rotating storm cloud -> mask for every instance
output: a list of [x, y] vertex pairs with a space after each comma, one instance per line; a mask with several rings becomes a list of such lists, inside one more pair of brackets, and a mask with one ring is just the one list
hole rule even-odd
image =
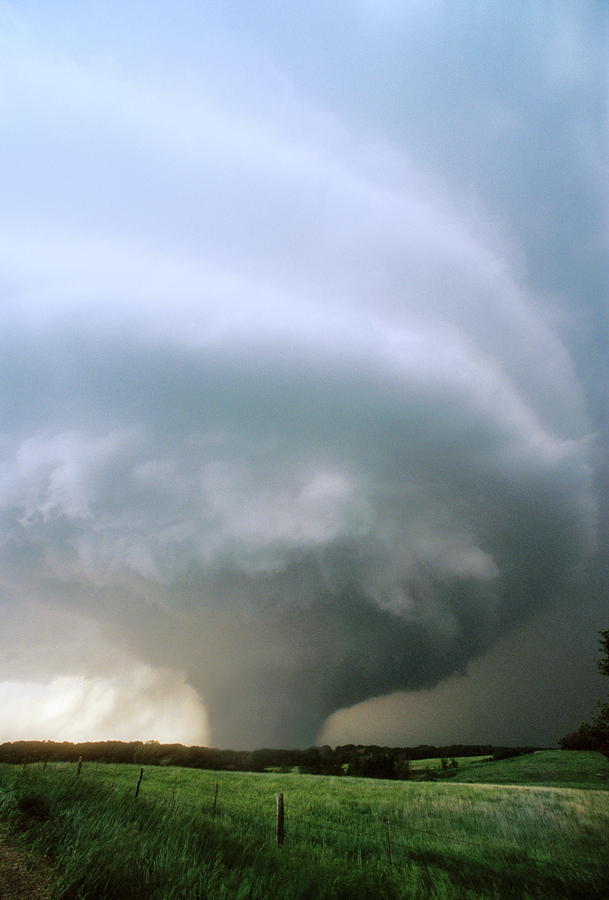
[[399, 141], [359, 127], [315, 102], [250, 43], [240, 63], [228, 62], [235, 39], [222, 30], [225, 45], [168, 79], [139, 55], [106, 57], [89, 33], [78, 53], [11, 18], [3, 39], [4, 114], [14, 125], [4, 142], [5, 191], [0, 219], [3, 310], [2, 459], [0, 470], [0, 581], [4, 611], [1, 679], [12, 710], [26, 697], [31, 736], [116, 737], [131, 720], [138, 735], [244, 746], [309, 744], [335, 710], [394, 691], [428, 688], [461, 671], [505, 634], [557, 601], [594, 550], [597, 513], [592, 468], [593, 427], [573, 360], [538, 288], [530, 285], [517, 241]]

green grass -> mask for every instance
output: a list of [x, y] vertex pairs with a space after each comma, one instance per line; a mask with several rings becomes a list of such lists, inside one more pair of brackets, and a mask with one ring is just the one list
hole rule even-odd
[[[441, 757], [410, 760], [410, 769], [415, 774], [428, 769], [437, 770], [441, 771]], [[468, 767], [474, 763], [493, 759], [488, 755], [483, 755], [479, 756], [455, 757], [459, 768], [463, 768]], [[271, 773], [281, 773], [281, 766], [266, 766], [265, 771]], [[290, 768], [290, 773], [297, 774], [301, 771], [300, 767], [295, 766]], [[344, 764], [343, 768], [348, 772], [348, 764]], [[454, 757], [449, 757], [449, 763]]]
[[[410, 765], [411, 770], [416, 771], [422, 769], [441, 769], [441, 757], [430, 758], [411, 760]], [[468, 767], [477, 762], [493, 759], [487, 755], [482, 756], [460, 757], [455, 757], [458, 764], [459, 770]], [[454, 757], [448, 757], [449, 763]]]
[[539, 751], [518, 757], [503, 760], [483, 762], [469, 766], [465, 772], [458, 771], [455, 779], [462, 783], [519, 784], [609, 790], [609, 761], [599, 753], [595, 752], [555, 750], [557, 751]]
[[[248, 774], [156, 767], [146, 768], [139, 799], [132, 798], [139, 767], [127, 765], [85, 764], [79, 779], [70, 765], [28, 766], [24, 773], [18, 766], [0, 765], [0, 816], [26, 844], [53, 860], [58, 873], [54, 896], [68, 900], [168, 900], [205, 898], [291, 900], [312, 898], [402, 898], [448, 900], [483, 898], [602, 898], [608, 896], [609, 807], [606, 794], [596, 790], [432, 782], [402, 782], [289, 774]], [[286, 808], [286, 845], [279, 849], [274, 844], [275, 794], [284, 792]], [[389, 817], [393, 864], [389, 864], [385, 816]], [[217, 816], [211, 818], [215, 784], [220, 784]], [[555, 774], [557, 763], [550, 754], [547, 766]], [[582, 767], [573, 758], [571, 772]]]

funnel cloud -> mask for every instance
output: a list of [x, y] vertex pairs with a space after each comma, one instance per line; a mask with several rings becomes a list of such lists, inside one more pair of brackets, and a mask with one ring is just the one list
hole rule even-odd
[[[596, 603], [604, 576], [606, 410], [598, 386], [606, 372], [606, 295], [601, 295], [603, 216], [598, 84], [606, 59], [598, 39], [598, 6], [541, 3], [545, 22], [510, 10], [474, 14], [468, 4], [369, 4], [353, 0], [329, 12], [313, 3], [299, 34], [283, 8], [257, 3], [219, 14], [212, 4], [114, 7], [105, 18], [66, 1], [43, 13], [32, 5], [0, 7], [4, 120], [11, 123], [0, 152], [7, 183], [0, 219], [0, 287], [3, 305], [0, 488], [0, 590], [7, 628], [2, 630], [0, 678], [11, 698], [26, 697], [46, 736], [127, 737], [127, 719], [141, 736], [238, 747], [309, 745], [336, 711], [395, 692], [426, 692], [467, 668], [537, 616]], [[484, 44], [491, 33], [504, 68], [494, 68]], [[522, 58], [511, 58], [517, 36]], [[455, 45], [440, 40], [447, 27]]]

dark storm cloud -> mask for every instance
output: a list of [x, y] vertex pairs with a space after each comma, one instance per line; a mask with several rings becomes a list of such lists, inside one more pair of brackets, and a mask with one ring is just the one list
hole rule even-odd
[[[107, 678], [115, 662], [106, 658], [108, 641], [160, 672], [185, 672], [209, 711], [212, 740], [220, 744], [304, 743], [334, 710], [389, 691], [429, 687], [465, 667], [511, 629], [552, 605], [579, 576], [594, 545], [599, 491], [592, 464], [600, 446], [580, 354], [571, 355], [569, 310], [582, 283], [587, 323], [599, 303], [582, 281], [565, 283], [562, 295], [546, 272], [552, 255], [572, 252], [554, 224], [539, 238], [539, 200], [507, 198], [510, 173], [498, 171], [493, 194], [489, 147], [533, 187], [540, 156], [527, 135], [588, 133], [590, 112], [559, 126], [554, 105], [566, 95], [587, 97], [591, 86], [581, 57], [589, 34], [565, 8], [557, 8], [546, 47], [533, 20], [523, 29], [526, 70], [543, 75], [532, 114], [523, 76], [503, 45], [506, 70], [494, 64], [485, 76], [482, 43], [494, 17], [454, 25], [464, 62], [436, 36], [444, 6], [384, 4], [379, 16], [364, 2], [342, 7], [352, 48], [365, 21], [377, 35], [365, 51], [387, 76], [399, 70], [390, 29], [422, 44], [410, 57], [429, 99], [412, 82], [403, 99], [415, 123], [390, 108], [398, 95], [369, 83], [355, 104], [340, 95], [340, 81], [351, 64], [336, 56], [337, 86], [324, 94], [304, 59], [295, 88], [279, 42], [283, 14], [269, 12], [238, 37], [216, 17], [208, 54], [190, 55], [184, 9], [159, 49], [153, 27], [131, 60], [124, 43], [140, 22], [77, 18], [71, 35], [62, 4], [54, 21], [11, 19], [4, 40], [5, 112], [14, 125], [3, 149], [9, 179], [0, 221], [5, 326], [2, 361], [3, 409], [0, 521], [3, 596], [9, 618], [20, 603], [78, 623], [82, 653], [58, 639], [30, 669], [28, 645], [44, 643], [34, 624], [19, 648], [4, 656], [4, 679], [78, 674]], [[591, 248], [593, 222], [583, 211], [596, 186], [595, 146], [582, 164], [575, 136], [560, 158], [583, 192], [574, 221], [587, 224], [573, 258]], [[462, 141], [445, 147], [440, 119], [456, 114], [442, 83], [429, 78], [435, 60], [462, 73]], [[546, 177], [547, 214], [561, 209], [558, 162]], [[185, 57], [170, 75], [159, 67], [155, 46], [168, 63], [179, 46]], [[528, 252], [543, 245], [546, 263], [529, 262]], [[178, 676], [168, 680], [191, 710]], [[142, 686], [149, 707], [158, 688]]]
[[28, 340], [12, 341], [16, 358], [27, 361], [6, 373], [15, 397], [31, 396], [30, 404], [16, 403], [3, 479], [4, 571], [15, 579], [14, 601], [25, 593], [99, 618], [110, 630], [125, 633], [153, 664], [185, 668], [205, 699], [218, 743], [307, 741], [333, 709], [396, 688], [428, 685], [460, 668], [507, 628], [551, 600], [587, 548], [591, 510], [586, 442], [548, 435], [522, 411], [485, 404], [461, 373], [427, 360], [403, 371], [365, 353], [322, 356], [317, 348], [232, 345], [194, 350], [114, 338], [108, 343], [79, 331], [80, 342], [46, 340], [35, 356]]

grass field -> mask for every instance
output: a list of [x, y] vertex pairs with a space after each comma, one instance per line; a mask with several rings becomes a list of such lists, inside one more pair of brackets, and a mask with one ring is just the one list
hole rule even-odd
[[[415, 776], [428, 769], [441, 771], [442, 757], [434, 757], [432, 758], [415, 759], [410, 761], [410, 769]], [[480, 756], [450, 757], [450, 760], [456, 759], [459, 769], [469, 766], [477, 762], [491, 760], [493, 757], [486, 755]], [[265, 772], [276, 773], [282, 771], [280, 766], [266, 766]], [[301, 771], [298, 766], [293, 766], [290, 771], [297, 774]], [[346, 763], [344, 767], [346, 773], [348, 770], [348, 766]]]
[[[609, 804], [606, 792], [588, 789], [590, 781], [598, 788], [609, 765], [601, 755], [543, 751], [525, 765], [526, 757], [494, 763], [474, 763], [466, 770], [468, 779], [476, 767], [499, 778], [540, 778], [546, 760], [550, 781], [578, 782], [584, 787], [574, 788], [497, 784], [466, 784], [453, 781], [409, 782], [286, 774], [250, 774], [156, 767], [146, 768], [139, 798], [133, 799], [138, 766], [87, 764], [77, 778], [74, 765], [27, 766], [0, 766], [0, 814], [20, 840], [53, 860], [58, 874], [54, 895], [68, 900], [125, 898], [156, 900], [215, 898], [420, 898], [606, 898], [609, 894]], [[274, 842], [275, 794], [283, 791], [286, 805], [286, 844], [279, 849]], [[219, 787], [217, 815], [212, 814], [216, 783]]]
[[[423, 769], [441, 769], [441, 757], [417, 759], [410, 761], [410, 767], [413, 772]], [[459, 769], [468, 767], [475, 763], [492, 759], [492, 757], [487, 755], [483, 756], [457, 757], [450, 757], [449, 760], [456, 759]]]
[[521, 756], [498, 761], [480, 762], [467, 766], [466, 770], [459, 770], [455, 780], [466, 783], [516, 784], [539, 785], [557, 787], [588, 788], [609, 790], [609, 765], [600, 754], [593, 752], [555, 751], [539, 751]]

